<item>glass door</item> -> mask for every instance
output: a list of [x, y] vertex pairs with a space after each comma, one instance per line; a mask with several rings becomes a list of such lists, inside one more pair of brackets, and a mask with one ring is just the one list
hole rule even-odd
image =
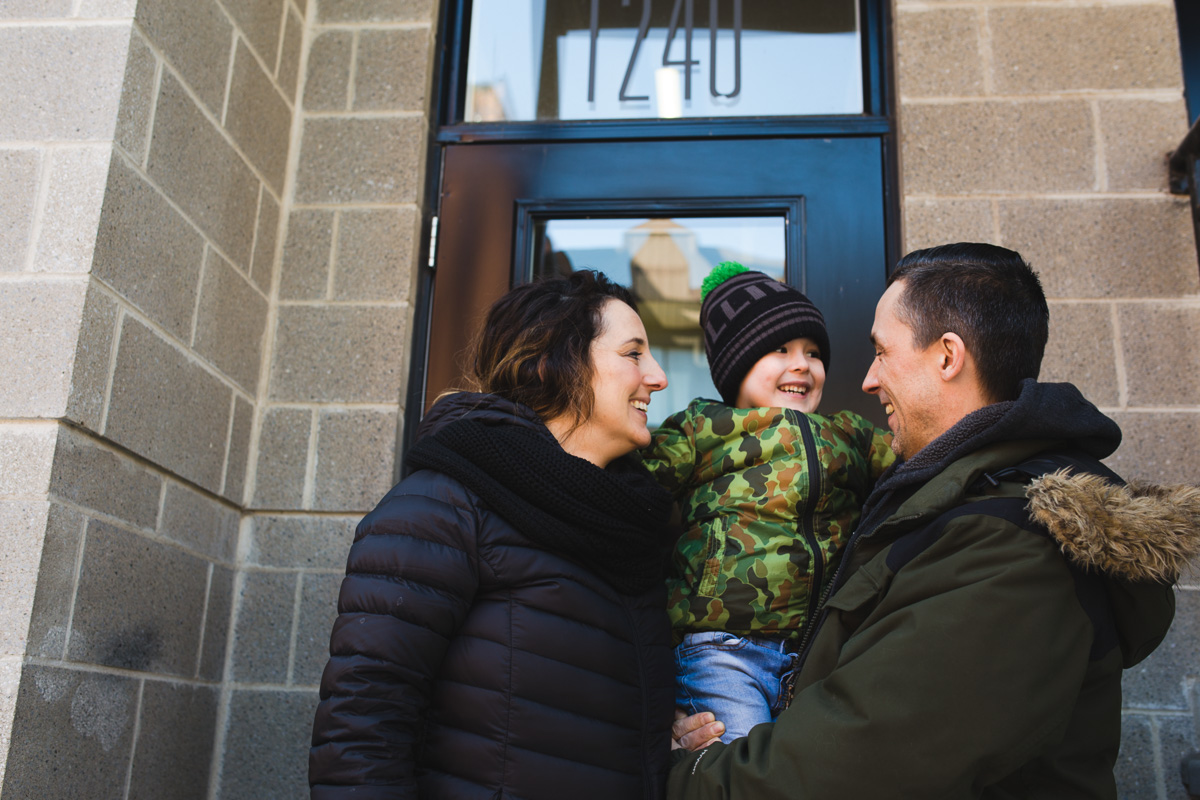
[[621, 143], [495, 144], [448, 147], [444, 167], [424, 403], [460, 380], [463, 354], [488, 305], [515, 284], [543, 275], [583, 267], [598, 268], [634, 289], [643, 301], [641, 310], [672, 384], [670, 402], [655, 403], [666, 414], [697, 396], [712, 396], [698, 323], [700, 281], [719, 260], [739, 260], [800, 288], [823, 310], [830, 332], [832, 354], [823, 410], [852, 409], [876, 415], [879, 407], [858, 390], [872, 355], [868, 337], [874, 306], [885, 286], [884, 153], [878, 138], [790, 139]]

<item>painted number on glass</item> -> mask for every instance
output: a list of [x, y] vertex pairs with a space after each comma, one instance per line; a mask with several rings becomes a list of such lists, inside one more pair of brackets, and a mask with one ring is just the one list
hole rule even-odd
[[[693, 58], [694, 10], [695, 0], [674, 0], [662, 56], [662, 66], [681, 66], [684, 77], [684, 98], [690, 101], [692, 68], [702, 62]], [[718, 62], [717, 53], [719, 0], [709, 0], [709, 33], [710, 55], [709, 90], [712, 97], [732, 98], [739, 95], [741, 86], [741, 64], [742, 0], [732, 0], [732, 27], [734, 54], [732, 89], [723, 93], [718, 87]], [[638, 96], [628, 94], [629, 84], [644, 40], [649, 32], [652, 0], [642, 0], [642, 14], [618, 95], [621, 101], [644, 101], [650, 98], [644, 95]], [[595, 102], [597, 45], [600, 29], [600, 0], [591, 0], [590, 15], [590, 40], [588, 86], [588, 102]], [[671, 49], [680, 30], [680, 17], [682, 13], [683, 19], [684, 56], [682, 60], [670, 58]], [[622, 7], [630, 7], [632, 0], [621, 0]]]

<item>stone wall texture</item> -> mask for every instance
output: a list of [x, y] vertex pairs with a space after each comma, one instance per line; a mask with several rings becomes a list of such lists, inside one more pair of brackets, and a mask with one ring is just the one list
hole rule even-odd
[[[1121, 423], [1126, 440], [1109, 462], [1127, 478], [1200, 484], [1200, 388], [1190, 354], [1177, 358], [1168, 351], [1189, 346], [1200, 336], [1200, 278], [1187, 198], [1168, 194], [1166, 158], [1188, 131], [1173, 3], [1154, 0], [1123, 2], [927, 2], [897, 0], [895, 12], [906, 250], [959, 240], [991, 242], [1020, 251], [1041, 275], [1051, 304], [1051, 336], [1041, 378], [1075, 382], [1086, 396]], [[1186, 798], [1178, 763], [1198, 745], [1193, 686], [1200, 668], [1199, 589], [1193, 579], [1179, 588], [1177, 621], [1167, 641], [1149, 660], [1126, 673], [1123, 742], [1117, 775], [1122, 798]]]
[[[0, 728], [0, 797], [292, 798], [304, 796], [308, 738], [343, 566], [355, 523], [393, 483], [407, 377], [425, 180], [437, 3], [432, 0], [12, 0], [0, 3], [0, 408]], [[905, 250], [961, 239], [993, 242], [1020, 250], [1042, 274], [1053, 308], [1044, 379], [1072, 381], [1125, 428], [1126, 440], [1112, 464], [1129, 477], [1200, 483], [1200, 389], [1189, 345], [1200, 338], [1200, 274], [1186, 200], [1168, 194], [1165, 158], [1187, 130], [1172, 2], [1167, 0], [894, 0]], [[1184, 585], [1175, 629], [1158, 653], [1127, 675], [1121, 795], [1130, 798], [1183, 798], [1178, 759], [1195, 747], [1200, 585]]]

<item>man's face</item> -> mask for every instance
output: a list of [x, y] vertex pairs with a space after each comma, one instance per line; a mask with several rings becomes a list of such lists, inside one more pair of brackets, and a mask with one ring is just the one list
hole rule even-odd
[[887, 425], [894, 434], [892, 448], [901, 459], [908, 460], [947, 429], [942, 414], [944, 385], [938, 374], [939, 357], [937, 341], [924, 349], [916, 348], [911, 328], [898, 316], [898, 302], [904, 290], [904, 281], [898, 281], [890, 286], [878, 302], [871, 334], [876, 356], [862, 384], [863, 391], [878, 396], [887, 414]]

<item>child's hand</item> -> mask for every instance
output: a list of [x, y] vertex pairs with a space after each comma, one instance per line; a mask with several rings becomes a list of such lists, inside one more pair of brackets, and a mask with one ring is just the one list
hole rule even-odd
[[684, 711], [676, 709], [675, 715], [676, 719], [672, 726], [671, 750], [680, 749], [696, 751], [718, 742], [725, 729], [724, 723], [716, 720], [712, 712], [702, 712], [688, 716]]

